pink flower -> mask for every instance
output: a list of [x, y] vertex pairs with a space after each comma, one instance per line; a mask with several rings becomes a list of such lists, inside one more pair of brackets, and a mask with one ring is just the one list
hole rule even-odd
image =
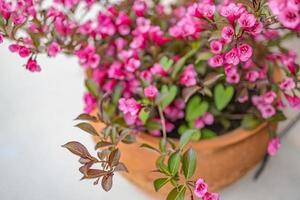
[[274, 137], [276, 138], [272, 138], [269, 142], [268, 147], [268, 154], [272, 156], [275, 156], [277, 153], [281, 145], [280, 139], [278, 137]]
[[291, 90], [295, 88], [296, 86], [295, 82], [294, 82], [293, 78], [290, 77], [286, 79], [281, 82], [279, 86], [281, 90]]
[[49, 56], [51, 57], [55, 57], [61, 50], [61, 49], [60, 45], [56, 42], [52, 42], [48, 47], [47, 51]]
[[119, 109], [125, 114], [129, 113], [129, 114], [133, 115], [133, 116], [138, 114], [141, 108], [141, 106], [135, 99], [131, 98], [127, 99], [126, 98], [122, 98], [120, 99], [119, 100]]
[[151, 71], [152, 75], [156, 76], [154, 75], [158, 76], [156, 75], [161, 76], [167, 76], [168, 74], [163, 68], [161, 64], [157, 63], [156, 62], [153, 66], [153, 67], [150, 68], [150, 73]]
[[202, 118], [201, 117], [195, 120], [195, 125], [194, 123], [195, 127], [195, 128], [200, 129], [204, 128], [205, 126], [205, 124]]
[[266, 119], [267, 119], [275, 115], [276, 113], [276, 112], [275, 108], [271, 105], [267, 104], [268, 105], [259, 105], [258, 108], [261, 113], [263, 118]]
[[3, 38], [4, 38], [2, 34], [0, 32], [0, 44], [4, 43], [3, 42]]
[[25, 66], [27, 70], [31, 71], [32, 72], [40, 72], [41, 70], [40, 65], [37, 64], [37, 61], [31, 58], [29, 58], [29, 60], [27, 62], [26, 66]]
[[243, 13], [238, 20], [238, 22], [240, 26], [241, 27], [245, 29], [247, 29], [251, 28], [255, 25], [256, 21], [256, 19], [254, 15], [252, 14], [247, 13]]
[[134, 72], [139, 68], [141, 64], [140, 60], [134, 58], [130, 58], [125, 66], [125, 69], [129, 72]]
[[223, 56], [219, 55], [216, 55], [214, 56], [208, 60], [208, 63], [211, 67], [216, 68], [221, 66], [225, 63], [224, 62]]
[[248, 73], [247, 71], [246, 78], [245, 76], [246, 80], [248, 80], [250, 82], [255, 82], [259, 77], [259, 72], [255, 71], [249, 71]]
[[244, 103], [248, 101], [249, 97], [248, 95], [243, 95], [245, 96], [239, 96], [237, 100], [239, 103]]
[[290, 96], [286, 94], [285, 95], [285, 96], [291, 107], [296, 109], [300, 109], [300, 98], [296, 96]]
[[202, 198], [204, 197], [208, 190], [208, 186], [204, 181], [204, 180], [200, 178], [201, 179], [198, 179], [195, 186], [194, 193], [197, 197]]
[[197, 82], [196, 77], [197, 79], [197, 74], [195, 70], [194, 71], [194, 66], [191, 64], [187, 66], [184, 70], [179, 79], [180, 84], [184, 85], [188, 87], [196, 85]]
[[151, 82], [153, 78], [152, 79], [152, 74], [149, 70], [145, 70], [141, 72], [140, 75], [141, 78], [149, 82]]
[[97, 100], [91, 93], [86, 93], [84, 96], [85, 107], [84, 108], [84, 112], [89, 114], [90, 113], [96, 108]]
[[251, 58], [253, 54], [253, 50], [251, 46], [247, 44], [241, 44], [243, 45], [239, 45], [238, 50], [239, 58], [242, 62], [246, 62], [247, 61]]
[[12, 53], [17, 52], [18, 52], [21, 46], [17, 44], [11, 44], [10, 46], [9, 44], [9, 49]]
[[225, 26], [222, 30], [221, 37], [222, 35], [222, 39], [224, 39], [226, 43], [230, 43], [233, 39], [234, 35], [234, 28], [233, 30], [232, 26]]
[[203, 197], [203, 200], [219, 200], [220, 198], [219, 194], [215, 193], [211, 193], [207, 192]]
[[294, 8], [287, 6], [289, 7], [285, 7], [280, 13], [278, 19], [279, 17], [279, 20], [285, 27], [293, 29], [297, 28], [297, 27], [300, 23], [300, 19], [299, 10], [297, 10]]
[[231, 49], [228, 53], [225, 54], [225, 62], [228, 64], [238, 65], [240, 61], [239, 58], [238, 54], [238, 50], [235, 48]]
[[136, 0], [134, 3], [133, 7], [132, 7], [134, 11], [137, 16], [143, 16], [145, 14], [147, 7], [146, 3], [145, 2], [140, 0]]
[[240, 76], [238, 72], [236, 67], [232, 67], [230, 68], [225, 71], [226, 75], [226, 80], [227, 82], [232, 84], [236, 84], [240, 82]]
[[18, 52], [21, 57], [23, 58], [27, 57], [31, 54], [31, 50], [23, 46], [22, 45], [19, 49], [19, 52]]
[[208, 113], [205, 113], [202, 117], [203, 120], [206, 125], [212, 125], [214, 122], [214, 116], [210, 113], [206, 112]]
[[263, 99], [266, 104], [270, 104], [274, 102], [277, 96], [275, 92], [271, 91], [268, 92], [263, 95]]
[[210, 48], [212, 53], [216, 54], [220, 54], [222, 50], [223, 46], [223, 45], [220, 41], [216, 40], [213, 40], [210, 44]]
[[20, 14], [16, 12], [15, 11], [12, 15], [12, 19], [14, 24], [16, 25], [20, 25], [24, 23], [26, 21], [26, 17], [22, 14]]
[[144, 95], [150, 99], [155, 99], [158, 93], [158, 91], [156, 87], [151, 85], [147, 87], [144, 89]]

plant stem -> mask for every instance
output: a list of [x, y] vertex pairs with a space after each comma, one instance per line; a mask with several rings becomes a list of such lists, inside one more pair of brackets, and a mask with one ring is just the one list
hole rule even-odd
[[165, 119], [161, 106], [158, 106], [158, 109], [162, 125], [163, 139], [166, 140], [167, 140], [166, 126]]

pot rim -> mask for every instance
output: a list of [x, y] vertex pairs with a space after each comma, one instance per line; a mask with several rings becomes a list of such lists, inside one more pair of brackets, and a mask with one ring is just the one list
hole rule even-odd
[[[257, 128], [251, 130], [247, 130], [240, 127], [226, 133], [220, 136], [211, 139], [196, 141], [192, 141], [190, 142], [191, 146], [196, 147], [198, 148], [196, 149], [215, 149], [220, 148], [238, 143], [258, 133], [269, 125], [267, 122], [260, 124]], [[150, 144], [155, 145], [157, 144], [160, 137], [155, 137], [145, 133], [141, 132], [137, 137], [137, 141], [143, 143], [152, 143]], [[180, 141], [176, 138], [175, 143], [177, 143]]]

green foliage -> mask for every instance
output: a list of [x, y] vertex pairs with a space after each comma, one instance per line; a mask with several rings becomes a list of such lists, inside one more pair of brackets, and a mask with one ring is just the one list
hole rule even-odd
[[177, 174], [179, 168], [181, 156], [180, 157], [180, 152], [175, 152], [171, 154], [168, 161], [168, 167], [169, 171], [171, 174], [171, 175], [175, 176], [173, 175]]
[[217, 135], [217, 134], [213, 131], [209, 129], [202, 129], [201, 132], [201, 139], [211, 139], [218, 136]]
[[168, 58], [168, 57], [165, 56], [160, 59], [160, 63], [165, 71], [168, 71], [172, 66], [174, 62], [173, 60]]
[[145, 107], [144, 108], [143, 107], [139, 113], [139, 119], [143, 122], [141, 123], [146, 124], [148, 119], [149, 119], [150, 115], [150, 109], [149, 109]]
[[196, 153], [193, 149], [189, 148], [183, 155], [182, 162], [182, 167], [183, 173], [184, 175], [187, 179], [192, 177], [195, 172], [196, 168], [196, 164], [197, 160]]
[[160, 187], [161, 188], [169, 182], [171, 180], [168, 178], [158, 178], [160, 179], [156, 179], [153, 183], [154, 187], [156, 192], [159, 191]]
[[214, 100], [216, 107], [219, 111], [221, 111], [229, 104], [233, 97], [234, 93], [234, 88], [233, 86], [229, 86], [225, 87], [224, 85], [220, 84], [218, 84], [214, 89]]
[[174, 85], [171, 86], [163, 85], [160, 92], [161, 96], [158, 101], [159, 101], [162, 109], [166, 108], [169, 105], [173, 102], [176, 97], [178, 90], [178, 88]]
[[186, 187], [182, 185], [181, 184], [178, 188], [176, 187], [169, 193], [166, 200], [184, 200], [185, 193], [186, 191]]
[[209, 106], [209, 105], [206, 101], [202, 101], [200, 96], [193, 96], [189, 101], [186, 107], [185, 119], [188, 121], [191, 121], [195, 120], [203, 115], [208, 110]]
[[252, 114], [247, 114], [249, 115], [245, 115], [241, 123], [241, 127], [245, 129], [252, 129], [256, 128], [260, 123], [261, 125], [261, 120], [259, 120], [256, 116]]
[[87, 89], [94, 97], [98, 97], [99, 93], [98, 91], [98, 87], [96, 83], [92, 80], [91, 79], [87, 79], [86, 81], [85, 79], [85, 85]]

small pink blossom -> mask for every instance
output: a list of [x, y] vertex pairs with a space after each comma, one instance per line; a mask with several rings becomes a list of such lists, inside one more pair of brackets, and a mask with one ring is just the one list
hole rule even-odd
[[17, 52], [18, 52], [21, 46], [17, 44], [11, 44], [10, 46], [9, 44], [9, 49], [12, 53]]
[[208, 190], [208, 186], [204, 181], [204, 180], [200, 178], [201, 179], [198, 179], [195, 186], [194, 193], [197, 197], [202, 198], [204, 197]]
[[4, 37], [3, 36], [0, 32], [0, 44], [4, 43], [3, 42]]
[[235, 33], [233, 28], [231, 27], [233, 26], [225, 26], [222, 30], [221, 37], [222, 35], [222, 39], [224, 39], [226, 43], [229, 43], [233, 40], [234, 34]]
[[294, 82], [293, 78], [290, 78], [290, 77], [286, 79], [281, 82], [279, 86], [281, 90], [291, 90], [295, 88], [296, 87], [295, 80]]
[[245, 77], [247, 81], [248, 80], [250, 82], [256, 82], [254, 81], [258, 80], [259, 76], [259, 72], [255, 71], [251, 71], [247, 72]]
[[205, 123], [201, 117], [197, 119], [196, 119], [194, 124], [195, 126], [195, 128], [200, 129], [204, 128], [205, 127]]
[[216, 55], [214, 56], [208, 60], [208, 64], [212, 67], [215, 68], [220, 67], [224, 64], [224, 60], [222, 55]]
[[55, 57], [61, 50], [61, 49], [60, 45], [56, 42], [52, 42], [48, 47], [47, 51], [49, 56], [51, 57]]
[[145, 2], [141, 0], [136, 0], [134, 3], [133, 7], [132, 7], [135, 12], [136, 15], [139, 16], [143, 16], [145, 13], [147, 9], [147, 6]]
[[184, 70], [179, 79], [180, 84], [184, 85], [188, 87], [193, 86], [197, 83], [197, 74], [195, 70], [193, 65], [191, 64], [187, 66]]
[[203, 197], [203, 200], [219, 200], [220, 198], [219, 194], [215, 193], [211, 193], [207, 192]]
[[22, 45], [19, 49], [19, 52], [18, 52], [21, 57], [23, 58], [27, 57], [31, 54], [31, 50], [23, 46]]
[[210, 48], [212, 53], [216, 54], [220, 54], [222, 51], [223, 45], [220, 41], [216, 40], [212, 40], [214, 41], [210, 42]]
[[158, 93], [158, 91], [156, 87], [152, 85], [149, 86], [144, 89], [144, 95], [150, 99], [155, 99]]
[[126, 98], [122, 98], [120, 99], [119, 100], [119, 108], [124, 114], [128, 114], [128, 113], [133, 116], [137, 115], [139, 112], [141, 108], [141, 106], [135, 99], [131, 98], [127, 99]]
[[239, 96], [237, 100], [239, 103], [244, 103], [248, 101], [249, 100], [249, 96], [247, 95], [243, 95], [245, 96]]
[[278, 137], [274, 137], [276, 138], [272, 138], [269, 142], [268, 147], [268, 154], [272, 156], [275, 156], [277, 153], [281, 145], [280, 139]]
[[297, 28], [297, 25], [298, 27], [300, 23], [300, 19], [299, 10], [297, 10], [294, 8], [287, 6], [289, 7], [284, 8], [280, 13], [278, 19], [279, 17], [279, 20], [285, 27], [293, 29]]
[[151, 71], [152, 75], [157, 76], [167, 76], [168, 74], [164, 69], [161, 64], [157, 63], [155, 63], [150, 69], [150, 73]]
[[239, 59], [238, 50], [235, 48], [231, 49], [228, 53], [225, 54], [225, 61], [227, 64], [238, 65], [240, 61]]
[[266, 119], [268, 119], [276, 114], [276, 112], [275, 108], [271, 105], [267, 104], [268, 105], [259, 105], [258, 108], [259, 109], [261, 113], [263, 118]]
[[84, 96], [85, 107], [84, 108], [84, 112], [89, 114], [96, 108], [97, 100], [91, 93], [86, 93]]
[[135, 72], [141, 65], [141, 64], [140, 60], [134, 58], [130, 58], [125, 66], [125, 69], [129, 72]]
[[276, 93], [272, 91], [270, 91], [268, 92], [263, 95], [263, 99], [266, 104], [270, 104], [274, 102], [277, 97]]
[[300, 98], [296, 96], [290, 96], [286, 94], [285, 95], [285, 96], [290, 106], [295, 109], [300, 109]]
[[252, 57], [253, 53], [253, 49], [250, 45], [246, 44], [241, 44], [243, 45], [239, 45], [238, 50], [239, 59], [243, 62], [246, 62], [247, 61]]
[[206, 112], [208, 113], [205, 113], [202, 117], [203, 120], [206, 125], [212, 125], [214, 122], [214, 116], [210, 113]]
[[247, 29], [251, 28], [255, 25], [256, 21], [256, 19], [254, 15], [252, 14], [247, 13], [243, 13], [238, 20], [238, 22], [240, 26], [241, 27], [245, 29]]
[[230, 68], [225, 71], [226, 73], [226, 80], [227, 82], [232, 84], [236, 84], [240, 82], [240, 76], [238, 72], [236, 67], [232, 67]]
[[40, 65], [37, 64], [37, 61], [31, 58], [29, 58], [29, 59], [25, 67], [26, 67], [26, 69], [32, 72], [40, 72], [41, 70]]

